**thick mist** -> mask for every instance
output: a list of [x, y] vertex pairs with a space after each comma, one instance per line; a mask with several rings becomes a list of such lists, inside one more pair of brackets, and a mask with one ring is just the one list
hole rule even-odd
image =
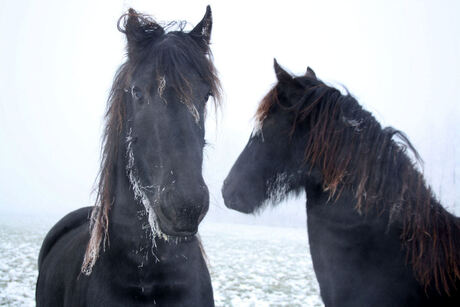
[[0, 215], [9, 212], [60, 216], [79, 207], [93, 204], [94, 198], [92, 191], [99, 166], [100, 145], [106, 101], [114, 74], [124, 57], [124, 36], [116, 30], [117, 18], [131, 6], [154, 16], [159, 20], [187, 20], [189, 29], [200, 20], [207, 3], [211, 4], [214, 18], [211, 47], [224, 89], [224, 104], [215, 113], [213, 107], [208, 110], [206, 138], [209, 144], [205, 150], [204, 175], [210, 190], [211, 208], [205, 221], [236, 222], [292, 226], [305, 225], [305, 195], [266, 211], [259, 216], [245, 216], [225, 208], [220, 193], [222, 182], [245, 144], [253, 128], [253, 115], [260, 100], [276, 81], [272, 66], [273, 58], [294, 74], [303, 74], [307, 66], [311, 66], [319, 77], [330, 84], [347, 88], [367, 110], [371, 111], [384, 126], [390, 125], [405, 132], [418, 150], [424, 160], [424, 174], [442, 203], [449, 211], [460, 214], [458, 179], [460, 174], [459, 143], [460, 97], [458, 91], [460, 80], [460, 23], [456, 15], [460, 8], [456, 1], [380, 1], [376, 2], [362, 1], [286, 1], [281, 5], [274, 2], [261, 4], [244, 1], [225, 2], [221, 1], [50, 1], [42, 2], [22, 0], [18, 1], [3, 1], [0, 5], [0, 34], [2, 38], [0, 84]]

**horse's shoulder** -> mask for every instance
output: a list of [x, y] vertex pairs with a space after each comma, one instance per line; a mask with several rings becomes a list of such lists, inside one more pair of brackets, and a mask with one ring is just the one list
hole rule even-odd
[[72, 230], [86, 223], [89, 223], [89, 218], [93, 207], [83, 207], [72, 212], [63, 217], [60, 221], [55, 224], [47, 234], [44, 240], [40, 250], [38, 261], [38, 269], [40, 270], [41, 265], [49, 252], [54, 245], [63, 235]]

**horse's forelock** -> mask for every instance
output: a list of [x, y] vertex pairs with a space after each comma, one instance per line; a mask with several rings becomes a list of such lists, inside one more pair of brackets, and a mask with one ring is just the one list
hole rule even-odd
[[203, 54], [203, 50], [187, 33], [175, 31], [167, 35], [168, 36], [151, 51], [151, 56], [154, 61], [153, 65], [155, 68], [155, 79], [164, 78], [169, 88], [178, 95], [179, 99], [188, 105], [192, 104], [193, 90], [188, 79], [188, 75], [184, 71], [184, 67], [188, 67], [196, 73], [204, 82], [210, 86], [210, 91], [214, 99], [215, 106], [218, 107], [221, 100], [221, 86], [217, 71], [213, 63], [213, 58], [209, 47]]
[[261, 129], [263, 122], [267, 116], [269, 111], [274, 105], [279, 103], [277, 91], [277, 89], [275, 85], [264, 97], [261, 101], [256, 112], [254, 119], [256, 123], [256, 127], [257, 129]]

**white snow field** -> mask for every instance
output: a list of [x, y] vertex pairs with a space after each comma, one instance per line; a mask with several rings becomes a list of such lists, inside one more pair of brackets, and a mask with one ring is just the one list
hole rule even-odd
[[[210, 264], [216, 306], [322, 306], [317, 283], [309, 254], [306, 228], [287, 228], [243, 225], [239, 224], [217, 224], [205, 222], [200, 229], [201, 236]], [[0, 217], [0, 306], [35, 306], [34, 296], [37, 273], [37, 259], [40, 246], [44, 236], [55, 221], [14, 216], [14, 218]]]

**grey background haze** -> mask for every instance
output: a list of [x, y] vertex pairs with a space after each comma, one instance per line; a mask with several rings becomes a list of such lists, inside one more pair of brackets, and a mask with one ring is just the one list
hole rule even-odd
[[424, 159], [426, 178], [445, 207], [460, 215], [459, 188], [460, 161], [459, 157], [460, 81], [460, 22], [457, 15], [460, 11], [460, 1], [251, 1], [61, 1], [1, 0], [0, 5], [0, 93], [0, 213], [42, 214], [59, 216], [79, 207], [92, 204], [94, 200], [93, 188], [99, 165], [100, 144], [106, 100], [115, 71], [124, 59], [124, 36], [116, 30], [116, 21], [130, 7], [154, 16], [158, 21], [187, 20], [189, 30], [202, 18], [207, 3], [211, 4], [214, 18], [212, 46], [216, 66], [219, 71], [224, 91], [224, 104], [215, 119], [213, 110], [209, 110], [206, 138], [211, 145], [206, 148], [204, 172], [211, 194], [211, 209], [206, 220], [217, 221], [293, 225], [303, 225], [305, 221], [305, 195], [267, 211], [258, 217], [247, 216], [225, 209], [220, 193], [222, 181], [245, 144], [253, 127], [252, 117], [259, 101], [275, 82], [272, 64], [274, 56], [287, 70], [301, 75], [309, 65], [319, 77], [333, 85], [344, 85], [384, 125], [394, 126], [407, 134]]

